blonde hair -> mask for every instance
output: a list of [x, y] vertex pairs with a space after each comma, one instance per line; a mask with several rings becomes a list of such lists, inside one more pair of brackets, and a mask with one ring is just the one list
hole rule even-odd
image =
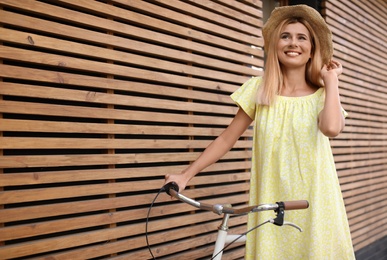
[[279, 41], [282, 28], [288, 24], [299, 23], [303, 24], [308, 30], [310, 34], [312, 47], [311, 52], [311, 57], [307, 63], [306, 66], [305, 78], [307, 83], [317, 88], [323, 87], [323, 83], [320, 74], [321, 69], [323, 65], [320, 48], [320, 42], [317, 35], [309, 23], [305, 19], [297, 17], [293, 17], [285, 20], [280, 23], [271, 36], [270, 44], [264, 47], [267, 54], [267, 57], [265, 67], [265, 71], [257, 96], [257, 104], [268, 105], [274, 103], [276, 95], [280, 95], [283, 85], [283, 76], [277, 54], [277, 42]]

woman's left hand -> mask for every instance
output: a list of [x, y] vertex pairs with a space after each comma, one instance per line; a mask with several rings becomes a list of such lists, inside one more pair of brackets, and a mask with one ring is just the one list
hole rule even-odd
[[334, 77], [337, 79], [340, 74], [342, 74], [343, 70], [341, 63], [337, 62], [339, 61], [331, 60], [329, 63], [324, 65], [320, 73], [322, 78], [324, 82], [329, 78], [333, 76]]

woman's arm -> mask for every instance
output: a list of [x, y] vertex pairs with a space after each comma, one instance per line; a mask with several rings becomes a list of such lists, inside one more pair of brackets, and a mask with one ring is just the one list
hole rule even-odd
[[345, 119], [342, 110], [340, 99], [338, 84], [339, 82], [338, 77], [342, 72], [342, 67], [340, 63], [336, 61], [331, 61], [330, 64], [324, 66], [321, 71], [321, 75], [325, 85], [325, 93], [326, 93], [324, 106], [323, 110], [319, 113], [319, 120], [318, 124], [319, 128], [323, 134], [329, 137], [336, 137], [343, 129], [345, 125]]
[[244, 132], [247, 128], [252, 122], [252, 119], [240, 108], [231, 123], [203, 152], [193, 163], [180, 174], [176, 175], [171, 174], [167, 174], [165, 178], [166, 179], [165, 184], [173, 181], [177, 183], [180, 189], [180, 191], [184, 190], [187, 184], [191, 179], [205, 168], [217, 161], [231, 149], [239, 138]]

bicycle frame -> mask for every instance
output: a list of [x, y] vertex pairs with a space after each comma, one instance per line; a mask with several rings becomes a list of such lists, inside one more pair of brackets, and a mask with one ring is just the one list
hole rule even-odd
[[224, 214], [221, 225], [218, 228], [218, 232], [212, 257], [211, 259], [217, 260], [221, 260], [223, 254], [223, 250], [226, 244], [227, 242], [227, 244], [238, 241], [239, 243], [244, 242], [246, 242], [246, 235], [241, 236], [239, 235], [234, 235], [228, 234], [228, 223], [230, 216], [230, 214]]

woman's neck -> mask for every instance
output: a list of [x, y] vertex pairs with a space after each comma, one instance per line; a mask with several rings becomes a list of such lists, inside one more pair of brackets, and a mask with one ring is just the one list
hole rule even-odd
[[296, 69], [284, 69], [282, 70], [283, 76], [283, 85], [281, 91], [281, 95], [286, 96], [296, 96], [294, 97], [307, 95], [312, 93], [316, 90], [306, 82], [305, 73], [305, 68], [300, 68]]

